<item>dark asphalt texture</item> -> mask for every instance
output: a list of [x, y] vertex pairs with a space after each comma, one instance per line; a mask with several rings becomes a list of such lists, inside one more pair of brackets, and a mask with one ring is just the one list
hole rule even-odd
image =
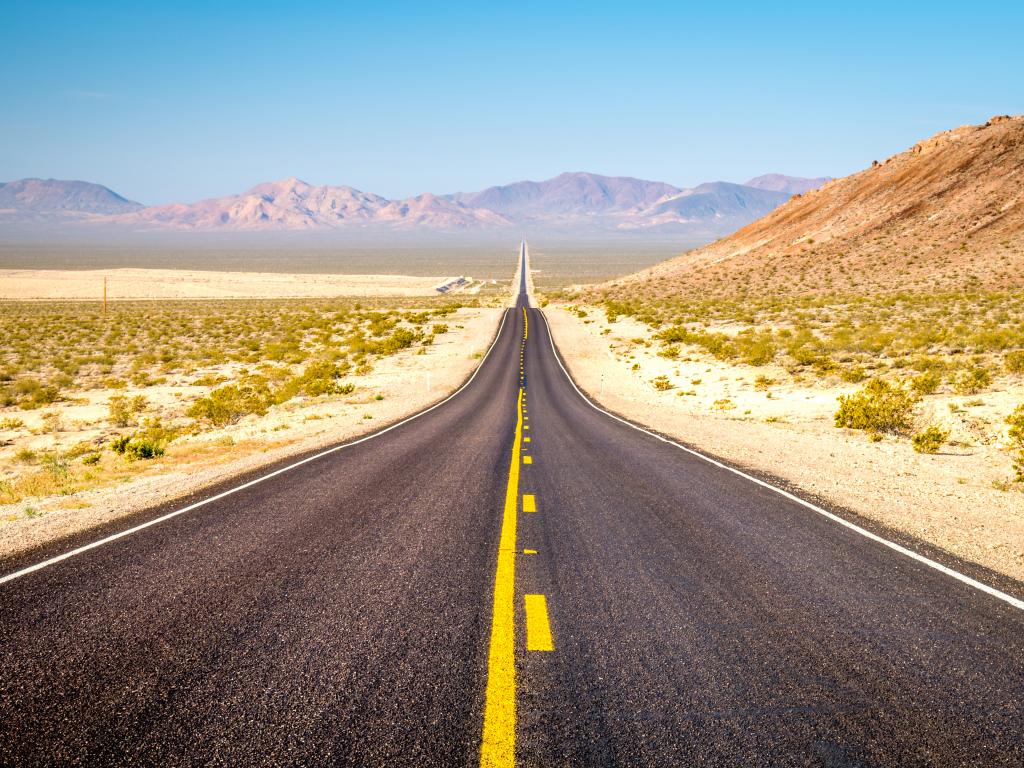
[[[478, 764], [494, 570], [515, 420], [522, 297], [473, 382], [460, 395], [421, 418], [170, 520], [0, 586], [0, 765], [233, 765], [469, 766]], [[533, 766], [1024, 766], [1024, 612], [852, 532], [790, 500], [603, 415], [582, 401], [556, 363], [540, 311], [529, 310], [526, 404], [533, 464], [522, 467], [520, 493], [535, 493], [539, 512], [519, 515], [518, 546], [539, 552], [517, 557], [518, 763]], [[521, 603], [526, 592], [547, 595], [555, 644], [552, 653], [526, 652]]]

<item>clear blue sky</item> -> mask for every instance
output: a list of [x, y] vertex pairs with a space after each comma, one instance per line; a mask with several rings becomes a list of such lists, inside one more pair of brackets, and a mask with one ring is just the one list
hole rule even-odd
[[313, 183], [348, 184], [391, 197], [461, 190], [575, 170], [642, 177], [686, 185], [717, 179], [737, 181], [772, 170], [797, 175], [845, 175], [939, 130], [1005, 113], [1024, 113], [1024, 2], [900, 3], [688, 3], [454, 3], [194, 3], [8, 2], [0, 15], [0, 37], [5, 63], [0, 79], [0, 180], [32, 176], [95, 180], [144, 203], [184, 201], [240, 191], [260, 181], [294, 175]]

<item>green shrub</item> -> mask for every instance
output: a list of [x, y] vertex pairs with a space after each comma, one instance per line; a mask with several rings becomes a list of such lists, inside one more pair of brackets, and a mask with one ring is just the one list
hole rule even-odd
[[118, 436], [111, 443], [112, 451], [130, 460], [151, 459], [164, 455], [167, 443], [174, 439], [175, 433], [171, 430], [165, 429], [157, 423], [150, 426], [138, 433]]
[[934, 394], [937, 390], [941, 383], [942, 379], [941, 375], [933, 370], [928, 370], [918, 375], [913, 377], [911, 381], [911, 389], [920, 396]]
[[991, 374], [984, 368], [980, 367], [976, 367], [968, 371], [964, 371], [956, 380], [954, 384], [954, 388], [957, 393], [963, 395], [975, 394], [981, 391], [990, 385], [992, 381]]
[[340, 377], [351, 368], [347, 362], [341, 365], [325, 360], [320, 360], [308, 364], [301, 375], [293, 377], [274, 393], [274, 402], [283, 403], [301, 393], [311, 397], [333, 394], [347, 394], [354, 391], [354, 384], [341, 384]]
[[1014, 466], [1017, 482], [1024, 482], [1024, 404], [1016, 407], [1014, 411], [1006, 418], [1006, 422], [1009, 426], [1008, 435], [1014, 455]]
[[661, 375], [652, 380], [652, 384], [657, 391], [665, 391], [673, 389], [674, 386], [666, 375]]
[[208, 396], [197, 399], [186, 412], [188, 416], [206, 421], [214, 426], [221, 427], [235, 423], [245, 416], [251, 414], [264, 415], [275, 399], [263, 377], [249, 377], [240, 385], [227, 385], [214, 390]]
[[905, 433], [911, 426], [913, 409], [919, 399], [916, 394], [882, 379], [873, 379], [859, 392], [839, 398], [839, 408], [834, 417], [836, 426], [873, 432]]
[[137, 424], [136, 415], [144, 411], [147, 405], [146, 398], [140, 395], [130, 399], [121, 395], [115, 395], [108, 400], [108, 418], [111, 424], [118, 427], [126, 427]]
[[1013, 373], [1024, 373], [1024, 350], [1011, 351], [1004, 355], [1004, 364], [1007, 371]]
[[14, 392], [16, 396], [16, 401], [21, 409], [30, 410], [54, 403], [60, 398], [59, 388], [51, 385], [44, 385], [35, 379], [25, 378], [17, 381], [14, 386]]
[[840, 376], [843, 381], [850, 383], [859, 383], [868, 378], [868, 374], [862, 366], [856, 366], [854, 367], [843, 370]]
[[922, 453], [935, 454], [947, 440], [950, 434], [948, 430], [944, 430], [939, 427], [931, 424], [929, 427], [913, 436], [912, 441], [915, 451]]

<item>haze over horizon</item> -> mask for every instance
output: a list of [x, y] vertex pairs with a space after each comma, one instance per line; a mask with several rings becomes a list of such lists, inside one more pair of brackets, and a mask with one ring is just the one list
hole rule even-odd
[[661, 180], [683, 188], [718, 179], [737, 182], [772, 171], [807, 177], [845, 175], [952, 125], [983, 122], [993, 114], [1024, 112], [1024, 88], [1018, 76], [1024, 60], [1015, 39], [1024, 11], [1012, 3], [977, 4], [968, 16], [933, 5], [927, 13], [878, 4], [847, 10], [800, 3], [783, 9], [735, 8], [727, 18], [713, 8], [651, 3], [610, 14], [579, 4], [481, 10], [467, 3], [425, 7], [401, 4], [384, 10], [311, 4], [303, 15], [259, 4], [154, 8], [121, 3], [84, 7], [71, 3], [42, 3], [9, 7], [0, 37], [10, 61], [33, 62], [0, 85], [5, 110], [0, 122], [0, 181], [37, 177], [95, 181], [147, 206], [229, 195], [269, 180], [295, 176], [313, 184], [349, 185], [397, 199], [426, 192], [469, 192], [523, 179], [546, 179], [571, 170]]

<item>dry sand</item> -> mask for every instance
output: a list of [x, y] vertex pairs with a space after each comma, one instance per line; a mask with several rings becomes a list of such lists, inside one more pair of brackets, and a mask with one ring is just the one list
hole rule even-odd
[[[124, 483], [65, 496], [49, 497], [0, 507], [0, 557], [6, 557], [146, 508], [182, 497], [218, 482], [300, 452], [345, 441], [411, 415], [449, 395], [472, 373], [495, 335], [502, 310], [495, 308], [462, 308], [446, 319], [450, 329], [427, 348], [410, 349], [377, 361], [372, 372], [357, 379], [358, 388], [352, 395], [295, 399], [274, 407], [264, 417], [250, 416], [230, 427], [172, 441], [164, 458], [136, 464], [141, 474]], [[95, 390], [69, 409], [64, 417], [75, 440], [88, 440], [104, 427], [109, 391]], [[144, 392], [155, 403], [161, 396], [172, 398], [171, 387], [149, 387]], [[40, 412], [25, 412], [20, 415], [29, 427], [36, 427]], [[42, 435], [34, 449], [45, 450], [58, 436]], [[34, 516], [25, 516], [30, 507]]]
[[[888, 438], [873, 444], [864, 433], [834, 428], [832, 419], [838, 395], [857, 388], [783, 384], [757, 391], [753, 382], [760, 373], [784, 383], [788, 378], [782, 368], [734, 366], [692, 352], [690, 362], [657, 357], [658, 346], [634, 343], [633, 339], [651, 339], [650, 327], [626, 317], [609, 326], [602, 310], [586, 306], [587, 321], [558, 305], [545, 310], [555, 341], [577, 383], [610, 410], [743, 467], [768, 472], [807, 492], [1016, 579], [1024, 581], [1024, 493], [994, 487], [1013, 476], [1002, 419], [1024, 400], [1024, 386], [997, 381], [991, 391], [975, 397], [934, 396], [922, 405], [924, 420], [938, 420], [953, 430], [952, 439], [970, 444], [934, 455], [916, 454], [908, 440]], [[650, 380], [664, 374], [677, 385], [668, 391], [656, 391]], [[954, 402], [964, 411], [960, 416], [951, 415], [947, 402]]]
[[103, 270], [0, 270], [0, 299], [17, 300], [102, 300], [103, 282], [107, 278], [107, 295], [110, 300], [140, 299], [277, 298], [325, 298], [349, 296], [382, 297], [406, 297], [439, 295], [434, 289], [445, 277], [419, 277], [398, 275], [293, 274], [126, 268]]

